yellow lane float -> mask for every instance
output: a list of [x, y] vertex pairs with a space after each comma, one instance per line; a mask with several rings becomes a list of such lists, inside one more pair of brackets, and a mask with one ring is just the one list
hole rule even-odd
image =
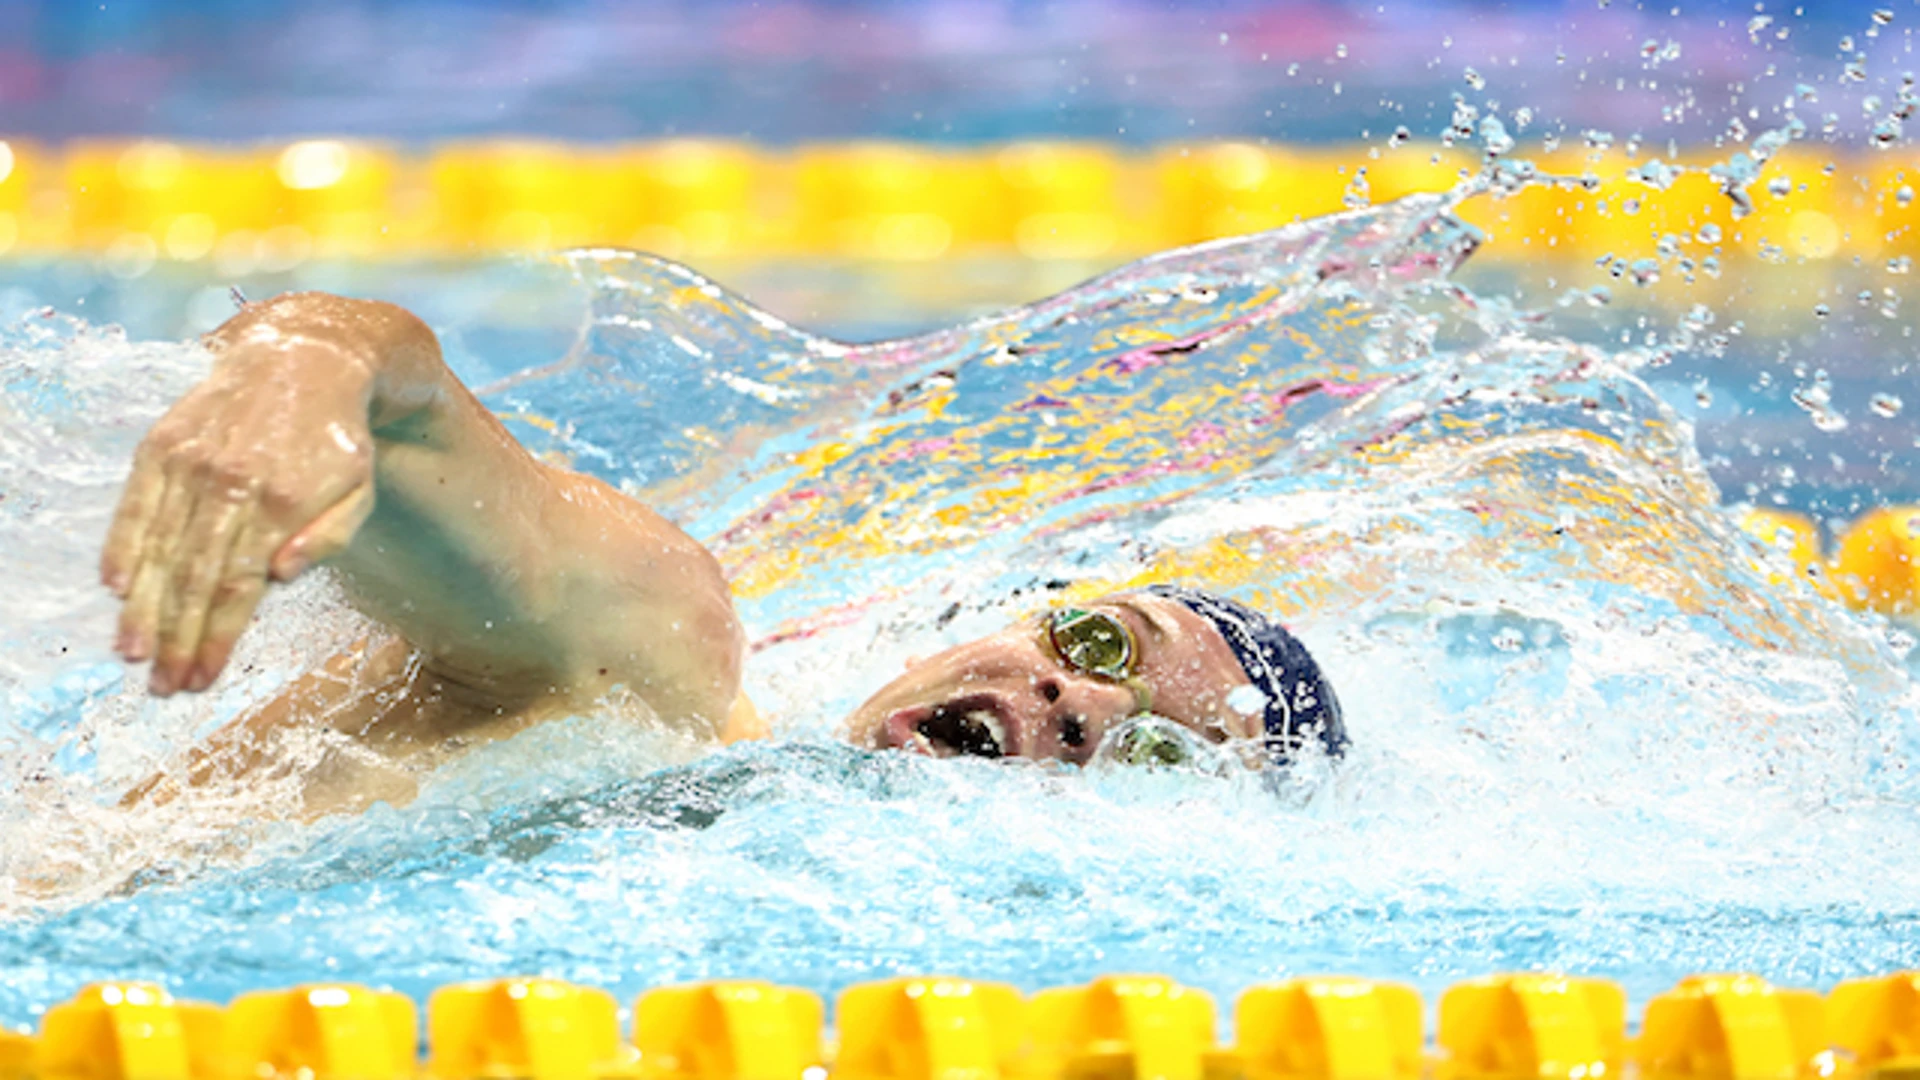
[[101, 983], [46, 1011], [37, 1034], [0, 1032], [0, 1077], [51, 1080], [639, 1080], [1042, 1080], [1595, 1080], [1632, 1075], [1645, 1080], [1822, 1080], [1849, 1077], [1910, 1080], [1920, 1069], [1920, 971], [1841, 983], [1828, 995], [1777, 987], [1753, 975], [1694, 975], [1646, 1004], [1636, 1038], [1627, 1038], [1626, 993], [1614, 982], [1544, 973], [1503, 974], [1456, 984], [1441, 996], [1436, 1046], [1424, 1046], [1421, 997], [1408, 986], [1349, 977], [1300, 978], [1244, 991], [1234, 1012], [1235, 1042], [1217, 1045], [1214, 1006], [1208, 995], [1159, 976], [1115, 976], [1026, 996], [1008, 986], [947, 977], [906, 977], [853, 986], [838, 998], [838, 1047], [825, 1036], [821, 999], [807, 991], [751, 980], [666, 987], [643, 993], [634, 1010], [632, 1042], [620, 1038], [615, 1001], [602, 991], [547, 979], [511, 979], [446, 987], [430, 996], [426, 1060], [418, 1057], [414, 1005], [401, 995], [334, 983], [243, 995], [226, 1007], [177, 1001], [151, 983]]
[[[1468, 150], [1420, 144], [1295, 146], [1239, 141], [1180, 143], [1142, 150], [1095, 142], [1033, 141], [963, 147], [901, 142], [854, 142], [779, 149], [706, 139], [588, 145], [532, 140], [453, 142], [415, 151], [364, 141], [321, 138], [270, 144], [81, 141], [54, 148], [0, 135], [0, 256], [75, 252], [107, 256], [122, 273], [164, 260], [213, 260], [229, 268], [285, 267], [313, 257], [455, 257], [597, 245], [635, 247], [682, 259], [830, 256], [915, 262], [989, 251], [1045, 260], [1118, 262], [1150, 251], [1277, 226], [1416, 192], [1446, 191], [1479, 166]], [[1709, 257], [1805, 261], [1910, 256], [1916, 245], [1912, 170], [1879, 159], [1786, 149], [1765, 164], [1752, 215], [1737, 221], [1706, 167], [1721, 151], [1705, 150], [1652, 166], [1606, 146], [1535, 154], [1538, 169], [1567, 182], [1465, 203], [1460, 213], [1493, 235], [1483, 259], [1535, 262], [1544, 257], [1639, 259], [1661, 251], [1699, 266]]]
[[[1755, 508], [1745, 511], [1738, 520], [1741, 528], [1786, 557], [1801, 578], [1829, 597], [1841, 599], [1856, 610], [1870, 610], [1891, 616], [1910, 617], [1920, 612], [1920, 506], [1892, 506], [1868, 512], [1847, 526], [1840, 535], [1831, 559], [1822, 554], [1819, 528], [1811, 518], [1796, 512]], [[1778, 574], [1769, 574], [1776, 585], [1784, 582]]]

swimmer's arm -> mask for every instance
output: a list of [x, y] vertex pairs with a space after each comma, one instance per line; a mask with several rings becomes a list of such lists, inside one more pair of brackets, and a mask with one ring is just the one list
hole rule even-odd
[[[476, 717], [442, 709], [443, 690], [420, 667], [417, 654], [400, 638], [380, 642], [361, 641], [288, 685], [280, 694], [219, 729], [172, 766], [153, 775], [123, 794], [122, 808], [167, 804], [189, 791], [298, 773], [298, 816], [309, 821], [335, 812], [361, 810], [377, 800], [401, 806], [415, 798], [419, 776], [452, 749], [442, 736], [457, 731], [461, 744], [472, 745], [511, 735], [541, 716]], [[767, 727], [744, 693], [737, 697], [720, 738], [727, 743], [767, 737]], [[346, 747], [291, 743], [318, 725], [348, 739]]]
[[[338, 810], [360, 809], [375, 800], [402, 806], [416, 795], [410, 751], [431, 752], [432, 747], [405, 745], [412, 740], [387, 738], [383, 721], [395, 713], [406, 713], [418, 668], [406, 643], [396, 638], [381, 643], [359, 642], [288, 685], [280, 694], [215, 731], [177, 763], [152, 775], [121, 796], [122, 808], [170, 803], [187, 791], [299, 774], [297, 796], [301, 804], [300, 817], [310, 820]], [[290, 745], [288, 740], [317, 726], [330, 728], [370, 751], [351, 761], [317, 743]]]
[[539, 702], [590, 697], [623, 683], [667, 719], [687, 721], [705, 734], [722, 731], [738, 693], [742, 641], [724, 575], [706, 549], [654, 513], [599, 481], [538, 463], [447, 369], [430, 329], [397, 306], [317, 294], [295, 294], [250, 306], [206, 339], [218, 358], [212, 375], [171, 410], [144, 440], [102, 559], [103, 578], [124, 600], [119, 648], [130, 659], [154, 658], [153, 690], [202, 689], [218, 674], [269, 581], [288, 581], [316, 562], [336, 566], [354, 604], [419, 648], [434, 676], [478, 708], [517, 713]]

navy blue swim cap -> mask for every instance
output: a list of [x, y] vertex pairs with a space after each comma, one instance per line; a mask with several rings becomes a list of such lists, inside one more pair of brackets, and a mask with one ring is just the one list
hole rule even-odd
[[1254, 686], [1264, 695], [1264, 746], [1276, 764], [1285, 765], [1310, 740], [1317, 738], [1330, 757], [1341, 757], [1349, 744], [1338, 702], [1324, 675], [1305, 647], [1278, 622], [1236, 601], [1205, 591], [1177, 586], [1155, 585], [1142, 590], [1149, 594], [1174, 599], [1210, 622], [1229, 646]]

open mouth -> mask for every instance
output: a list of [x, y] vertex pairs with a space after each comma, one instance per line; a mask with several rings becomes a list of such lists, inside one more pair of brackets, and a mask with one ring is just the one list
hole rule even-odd
[[975, 695], [956, 699], [933, 706], [917, 719], [909, 719], [902, 748], [919, 750], [936, 757], [971, 756], [997, 759], [1008, 755], [1006, 726], [998, 702], [990, 696]]

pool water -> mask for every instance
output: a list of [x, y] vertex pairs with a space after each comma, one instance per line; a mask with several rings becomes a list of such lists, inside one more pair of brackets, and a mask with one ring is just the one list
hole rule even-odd
[[[140, 812], [116, 809], [117, 794], [273, 687], [366, 631], [319, 575], [275, 595], [223, 686], [202, 698], [152, 702], [107, 654], [113, 606], [90, 582], [97, 544], [137, 436], [206, 365], [194, 345], [130, 337], [66, 311], [31, 315], [0, 332], [0, 564], [8, 581], [0, 616], [0, 1019], [18, 1024], [97, 977], [149, 977], [198, 998], [327, 977], [419, 994], [453, 979], [527, 971], [634, 992], [687, 978], [759, 976], [824, 992], [895, 973], [952, 972], [1036, 989], [1128, 969], [1164, 973], [1220, 996], [1293, 973], [1336, 972], [1407, 979], [1430, 993], [1468, 974], [1546, 967], [1620, 979], [1638, 1001], [1696, 970], [1737, 969], [1807, 985], [1920, 964], [1920, 794], [1912, 636], [1826, 602], [1732, 523], [1672, 376], [1700, 355], [1617, 344], [1618, 323], [1556, 323], [1468, 285], [1474, 236], [1436, 195], [1157, 257], [1040, 303], [917, 336], [852, 346], [806, 333], [679, 266], [613, 251], [467, 270], [423, 305], [458, 370], [535, 450], [646, 494], [726, 562], [755, 645], [747, 689], [777, 721], [775, 741], [705, 754], [609, 711], [553, 723], [443, 769], [414, 804], [308, 826], [262, 823], [272, 784]], [[1324, 663], [1344, 702], [1355, 749], [1339, 766], [1310, 758], [1283, 778], [932, 761], [838, 745], [834, 725], [908, 658], [998, 627], [1057, 598], [1145, 580], [1205, 581], [1284, 616]]]

